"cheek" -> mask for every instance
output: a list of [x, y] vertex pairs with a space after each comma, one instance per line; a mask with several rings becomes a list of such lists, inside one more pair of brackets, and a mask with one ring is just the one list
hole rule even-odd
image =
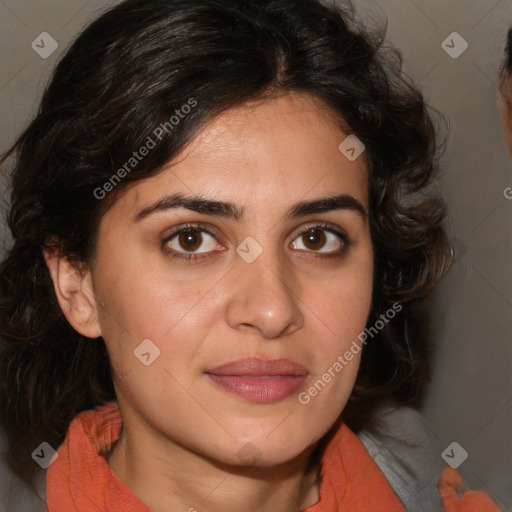
[[321, 286], [315, 285], [314, 281], [304, 282], [304, 288], [307, 292], [312, 305], [311, 310], [322, 322], [336, 341], [334, 345], [340, 348], [350, 339], [356, 337], [365, 327], [371, 305], [373, 286], [373, 263], [371, 250], [361, 251], [361, 258], [354, 258], [352, 262], [323, 282]]
[[330, 404], [344, 404], [351, 390], [356, 378], [363, 347], [361, 336], [366, 327], [372, 300], [373, 278], [373, 254], [368, 243], [367, 248], [359, 253], [360, 258], [354, 258], [351, 263], [320, 286], [315, 287], [311, 281], [305, 287], [310, 290], [311, 318], [317, 347], [316, 354], [317, 361], [312, 383], [318, 382], [317, 386], [311, 390], [313, 397], [322, 390], [322, 397], [315, 398], [314, 409]]
[[[334, 370], [335, 376], [344, 375], [333, 380], [334, 388], [343, 389], [343, 393], [350, 388], [355, 380], [362, 350], [362, 344], [360, 338], [366, 326], [371, 304], [371, 285], [355, 289], [345, 288], [342, 292], [328, 294], [328, 298], [322, 297], [322, 306], [317, 309], [322, 312], [316, 321], [312, 318], [313, 325], [316, 324], [317, 355], [316, 376], [318, 377], [329, 371], [333, 372], [333, 365], [342, 357], [343, 369], [338, 366]], [[328, 374], [325, 379], [330, 382]]]
[[100, 324], [111, 362], [113, 372], [119, 385], [133, 398], [145, 390], [158, 390], [158, 394], [163, 394], [166, 386], [178, 393], [179, 387], [165, 370], [169, 371], [181, 383], [189, 385], [202, 342], [213, 328], [214, 321], [221, 317], [221, 299], [219, 295], [218, 276], [212, 272], [190, 279], [188, 272], [172, 270], [164, 259], [157, 258], [157, 262], [139, 261], [136, 255], [124, 254], [122, 258], [112, 252], [110, 257], [104, 257], [95, 278], [98, 285], [98, 295], [103, 299], [104, 307], [100, 308]]
[[212, 288], [215, 277], [209, 274], [199, 276], [195, 275], [195, 279], [185, 279], [187, 272], [178, 272], [162, 257], [148, 258], [135, 252], [121, 255], [104, 251], [108, 254], [100, 260], [99, 272], [93, 277], [98, 284], [97, 293], [105, 304], [102, 326], [107, 331], [122, 331], [136, 337], [154, 337], [160, 339], [179, 322], [190, 314], [203, 299], [207, 290]]
[[339, 281], [335, 281], [318, 300], [322, 304], [321, 308], [325, 317], [334, 331], [354, 334], [354, 330], [359, 330], [366, 322], [371, 304], [372, 292], [372, 279], [370, 275], [368, 276], [361, 276], [357, 279], [351, 276]]

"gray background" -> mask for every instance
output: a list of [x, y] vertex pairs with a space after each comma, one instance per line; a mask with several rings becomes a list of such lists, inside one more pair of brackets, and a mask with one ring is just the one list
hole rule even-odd
[[[491, 492], [505, 511], [512, 509], [512, 201], [505, 198], [504, 190], [512, 185], [512, 165], [506, 151], [496, 104], [497, 70], [508, 26], [512, 24], [512, 3], [508, 0], [425, 0], [356, 0], [357, 11], [365, 18], [388, 23], [388, 40], [402, 50], [405, 70], [423, 90], [430, 105], [441, 112], [451, 125], [441, 187], [450, 207], [450, 235], [456, 248], [457, 260], [438, 292], [435, 301], [435, 333], [437, 342], [432, 383], [422, 413], [426, 424], [436, 439], [439, 454], [455, 440], [470, 454], [460, 468], [471, 485]], [[117, 3], [98, 0], [0, 0], [0, 153], [6, 150], [34, 113], [43, 86], [59, 56], [82, 27], [106, 8]], [[49, 32], [60, 46], [48, 59], [41, 58], [30, 46], [41, 32]], [[440, 45], [452, 32], [458, 32], [470, 45], [460, 57], [453, 59]], [[8, 248], [9, 238], [3, 233], [3, 247]]]

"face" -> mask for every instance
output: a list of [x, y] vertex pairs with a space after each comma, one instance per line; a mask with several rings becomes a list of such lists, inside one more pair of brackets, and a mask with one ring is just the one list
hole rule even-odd
[[[307, 95], [291, 94], [229, 110], [202, 130], [192, 143], [157, 175], [128, 188], [101, 221], [96, 257], [90, 273], [96, 303], [99, 329], [110, 354], [119, 403], [126, 428], [139, 430], [141, 441], [161, 450], [174, 446], [226, 464], [271, 466], [289, 461], [321, 438], [338, 418], [353, 388], [361, 354], [352, 350], [353, 357], [338, 372], [332, 367], [350, 348], [365, 327], [372, 299], [373, 256], [368, 219], [368, 173], [364, 154], [351, 162], [337, 149], [345, 135], [319, 101]], [[315, 392], [307, 391], [320, 380]]]

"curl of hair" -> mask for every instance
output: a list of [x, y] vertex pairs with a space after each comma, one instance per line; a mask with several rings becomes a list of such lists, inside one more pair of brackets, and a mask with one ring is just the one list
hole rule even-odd
[[512, 130], [512, 79], [511, 81], [512, 73], [512, 28], [510, 28], [508, 32], [504, 58], [500, 66], [499, 81], [499, 90], [504, 122], [507, 131]]
[[506, 45], [505, 48], [505, 55], [502, 63], [500, 69], [500, 90], [503, 91], [504, 89], [505, 83], [512, 73], [512, 28], [510, 28], [508, 32]]
[[[427, 367], [427, 351], [415, 309], [449, 268], [451, 252], [443, 226], [445, 204], [428, 190], [437, 173], [436, 132], [422, 97], [401, 72], [397, 53], [383, 46], [383, 34], [356, 24], [351, 6], [331, 8], [313, 0], [127, 0], [90, 24], [64, 55], [44, 93], [37, 115], [6, 156], [13, 161], [11, 180], [11, 209], [8, 220], [14, 244], [0, 268], [0, 399], [1, 421], [10, 442], [9, 463], [20, 476], [30, 481], [33, 472], [32, 451], [44, 440], [56, 447], [62, 442], [69, 423], [80, 412], [116, 399], [104, 340], [86, 339], [71, 328], [59, 308], [42, 250], [56, 251], [78, 264], [87, 264], [93, 257], [101, 218], [125, 186], [154, 175], [193, 138], [197, 131], [225, 110], [253, 99], [266, 99], [292, 91], [306, 92], [322, 100], [346, 133], [354, 133], [365, 145], [369, 171], [370, 224], [375, 254], [374, 298], [368, 325], [372, 325], [397, 302], [403, 310], [366, 345], [355, 389], [343, 414], [345, 420], [355, 431], [368, 425], [377, 406], [386, 400], [415, 404], [424, 389]], [[102, 202], [94, 195], [152, 134], [153, 130], [193, 98], [198, 103]]]

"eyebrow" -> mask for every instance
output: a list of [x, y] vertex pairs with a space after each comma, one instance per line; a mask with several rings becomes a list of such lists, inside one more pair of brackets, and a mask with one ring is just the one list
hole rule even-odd
[[[188, 197], [181, 194], [173, 194], [164, 197], [142, 209], [134, 218], [134, 222], [138, 222], [155, 213], [178, 208], [185, 208], [198, 213], [226, 218], [230, 218], [238, 221], [243, 219], [245, 208], [236, 205], [232, 203], [212, 200], [206, 198]], [[300, 202], [292, 206], [285, 216], [286, 219], [290, 220], [313, 214], [323, 213], [340, 210], [347, 210], [352, 211], [359, 215], [365, 223], [368, 216], [366, 209], [357, 199], [347, 194], [341, 194], [335, 196]]]

